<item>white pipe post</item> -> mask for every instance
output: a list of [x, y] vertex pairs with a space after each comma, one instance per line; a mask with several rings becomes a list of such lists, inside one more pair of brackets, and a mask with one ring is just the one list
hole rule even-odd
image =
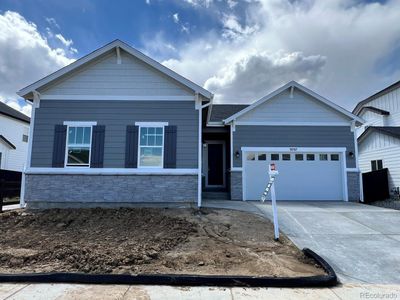
[[272, 183], [271, 190], [271, 196], [272, 204], [273, 216], [274, 230], [274, 234], [275, 240], [279, 240], [279, 230], [278, 217], [276, 201], [275, 184], [276, 183]]

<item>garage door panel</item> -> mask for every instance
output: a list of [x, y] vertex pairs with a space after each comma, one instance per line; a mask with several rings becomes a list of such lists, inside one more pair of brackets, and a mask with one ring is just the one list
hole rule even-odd
[[[245, 171], [245, 191], [247, 200], [259, 200], [263, 192], [269, 178], [268, 171], [268, 167], [271, 162], [275, 163], [278, 170], [279, 174], [275, 182], [277, 200], [343, 200], [342, 167], [342, 163], [340, 160], [334, 161], [329, 158], [328, 160], [319, 160], [319, 154], [315, 152], [315, 161], [309, 161], [305, 160], [299, 161], [295, 161], [295, 155], [291, 153], [291, 160], [285, 161], [281, 160], [283, 153], [279, 153], [280, 160], [276, 161], [271, 161], [271, 156], [268, 152], [267, 160], [261, 161], [256, 160], [252, 161], [246, 160], [244, 165]], [[306, 160], [306, 153], [296, 153], [303, 154]], [[270, 199], [270, 194], [267, 198]]]

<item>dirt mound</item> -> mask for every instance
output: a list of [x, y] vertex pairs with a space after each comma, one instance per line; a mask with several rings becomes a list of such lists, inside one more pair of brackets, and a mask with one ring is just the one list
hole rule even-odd
[[279, 243], [273, 240], [272, 227], [271, 223], [259, 217], [241, 212], [225, 210], [156, 209], [141, 208], [99, 209], [56, 209], [41, 211], [21, 212], [10, 212], [0, 215], [0, 272], [6, 273], [64, 271], [95, 273], [179, 273], [293, 276], [323, 274], [322, 270], [317, 268], [284, 236]]

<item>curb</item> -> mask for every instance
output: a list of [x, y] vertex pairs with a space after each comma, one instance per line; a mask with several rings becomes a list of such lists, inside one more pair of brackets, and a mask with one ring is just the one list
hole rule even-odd
[[337, 277], [332, 267], [320, 256], [308, 248], [304, 248], [303, 253], [308, 257], [314, 259], [319, 266], [324, 269], [327, 275], [322, 275], [303, 277], [273, 277], [237, 276], [199, 275], [153, 274], [144, 275], [102, 274], [66, 273], [38, 273], [16, 274], [0, 274], [0, 283], [11, 282], [40, 283], [62, 283], [107, 284], [129, 284], [152, 285], [189, 286], [213, 286], [236, 287], [290, 287], [294, 288], [309, 287], [330, 287], [338, 285]]

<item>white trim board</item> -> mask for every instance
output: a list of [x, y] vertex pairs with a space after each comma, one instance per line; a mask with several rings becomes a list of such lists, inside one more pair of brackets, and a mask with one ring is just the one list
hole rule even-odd
[[97, 125], [97, 121], [65, 121], [64, 120], [63, 125], [71, 126], [75, 126], [79, 127], [80, 126], [84, 127], [87, 126], [87, 127], [91, 126], [95, 126]]
[[364, 123], [364, 120], [336, 104], [330, 101], [316, 93], [300, 84], [294, 81], [290, 81], [290, 82], [281, 87], [264, 97], [255, 102], [249, 106], [240, 111], [226, 119], [224, 121], [225, 124], [229, 123], [246, 113], [262, 104], [263, 103], [269, 101], [277, 95], [290, 88], [296, 88], [309, 95], [344, 115], [351, 119], [356, 121], [360, 123]]
[[267, 122], [247, 121], [236, 121], [235, 124], [238, 125], [262, 126], [351, 126], [351, 122]]
[[185, 78], [139, 51], [118, 39], [98, 49], [53, 73], [20, 90], [17, 94], [22, 97], [29, 99], [29, 94], [38, 89], [52, 82], [58, 78], [70, 72], [100, 56], [114, 49], [118, 48], [123, 50], [162, 73], [168, 76], [197, 93], [198, 93], [209, 99], [214, 95], [202, 87]]
[[178, 169], [146, 168], [86, 168], [80, 167], [58, 168], [49, 168], [33, 167], [27, 169], [25, 173], [28, 175], [198, 175], [198, 169]]
[[169, 123], [167, 122], [144, 122], [138, 121], [140, 122], [135, 122], [136, 127], [137, 126], [144, 127], [161, 127], [168, 126]]
[[315, 152], [319, 153], [328, 152], [346, 152], [346, 148], [344, 147], [241, 147], [241, 151], [244, 152], [272, 152], [270, 151], [277, 152], [294, 152], [292, 153], [301, 152]]
[[106, 101], [110, 100], [121, 101], [194, 101], [194, 96], [156, 96], [124, 95], [41, 95], [41, 100], [55, 100], [55, 101], [59, 100], [78, 101], [82, 100], [83, 101]]

